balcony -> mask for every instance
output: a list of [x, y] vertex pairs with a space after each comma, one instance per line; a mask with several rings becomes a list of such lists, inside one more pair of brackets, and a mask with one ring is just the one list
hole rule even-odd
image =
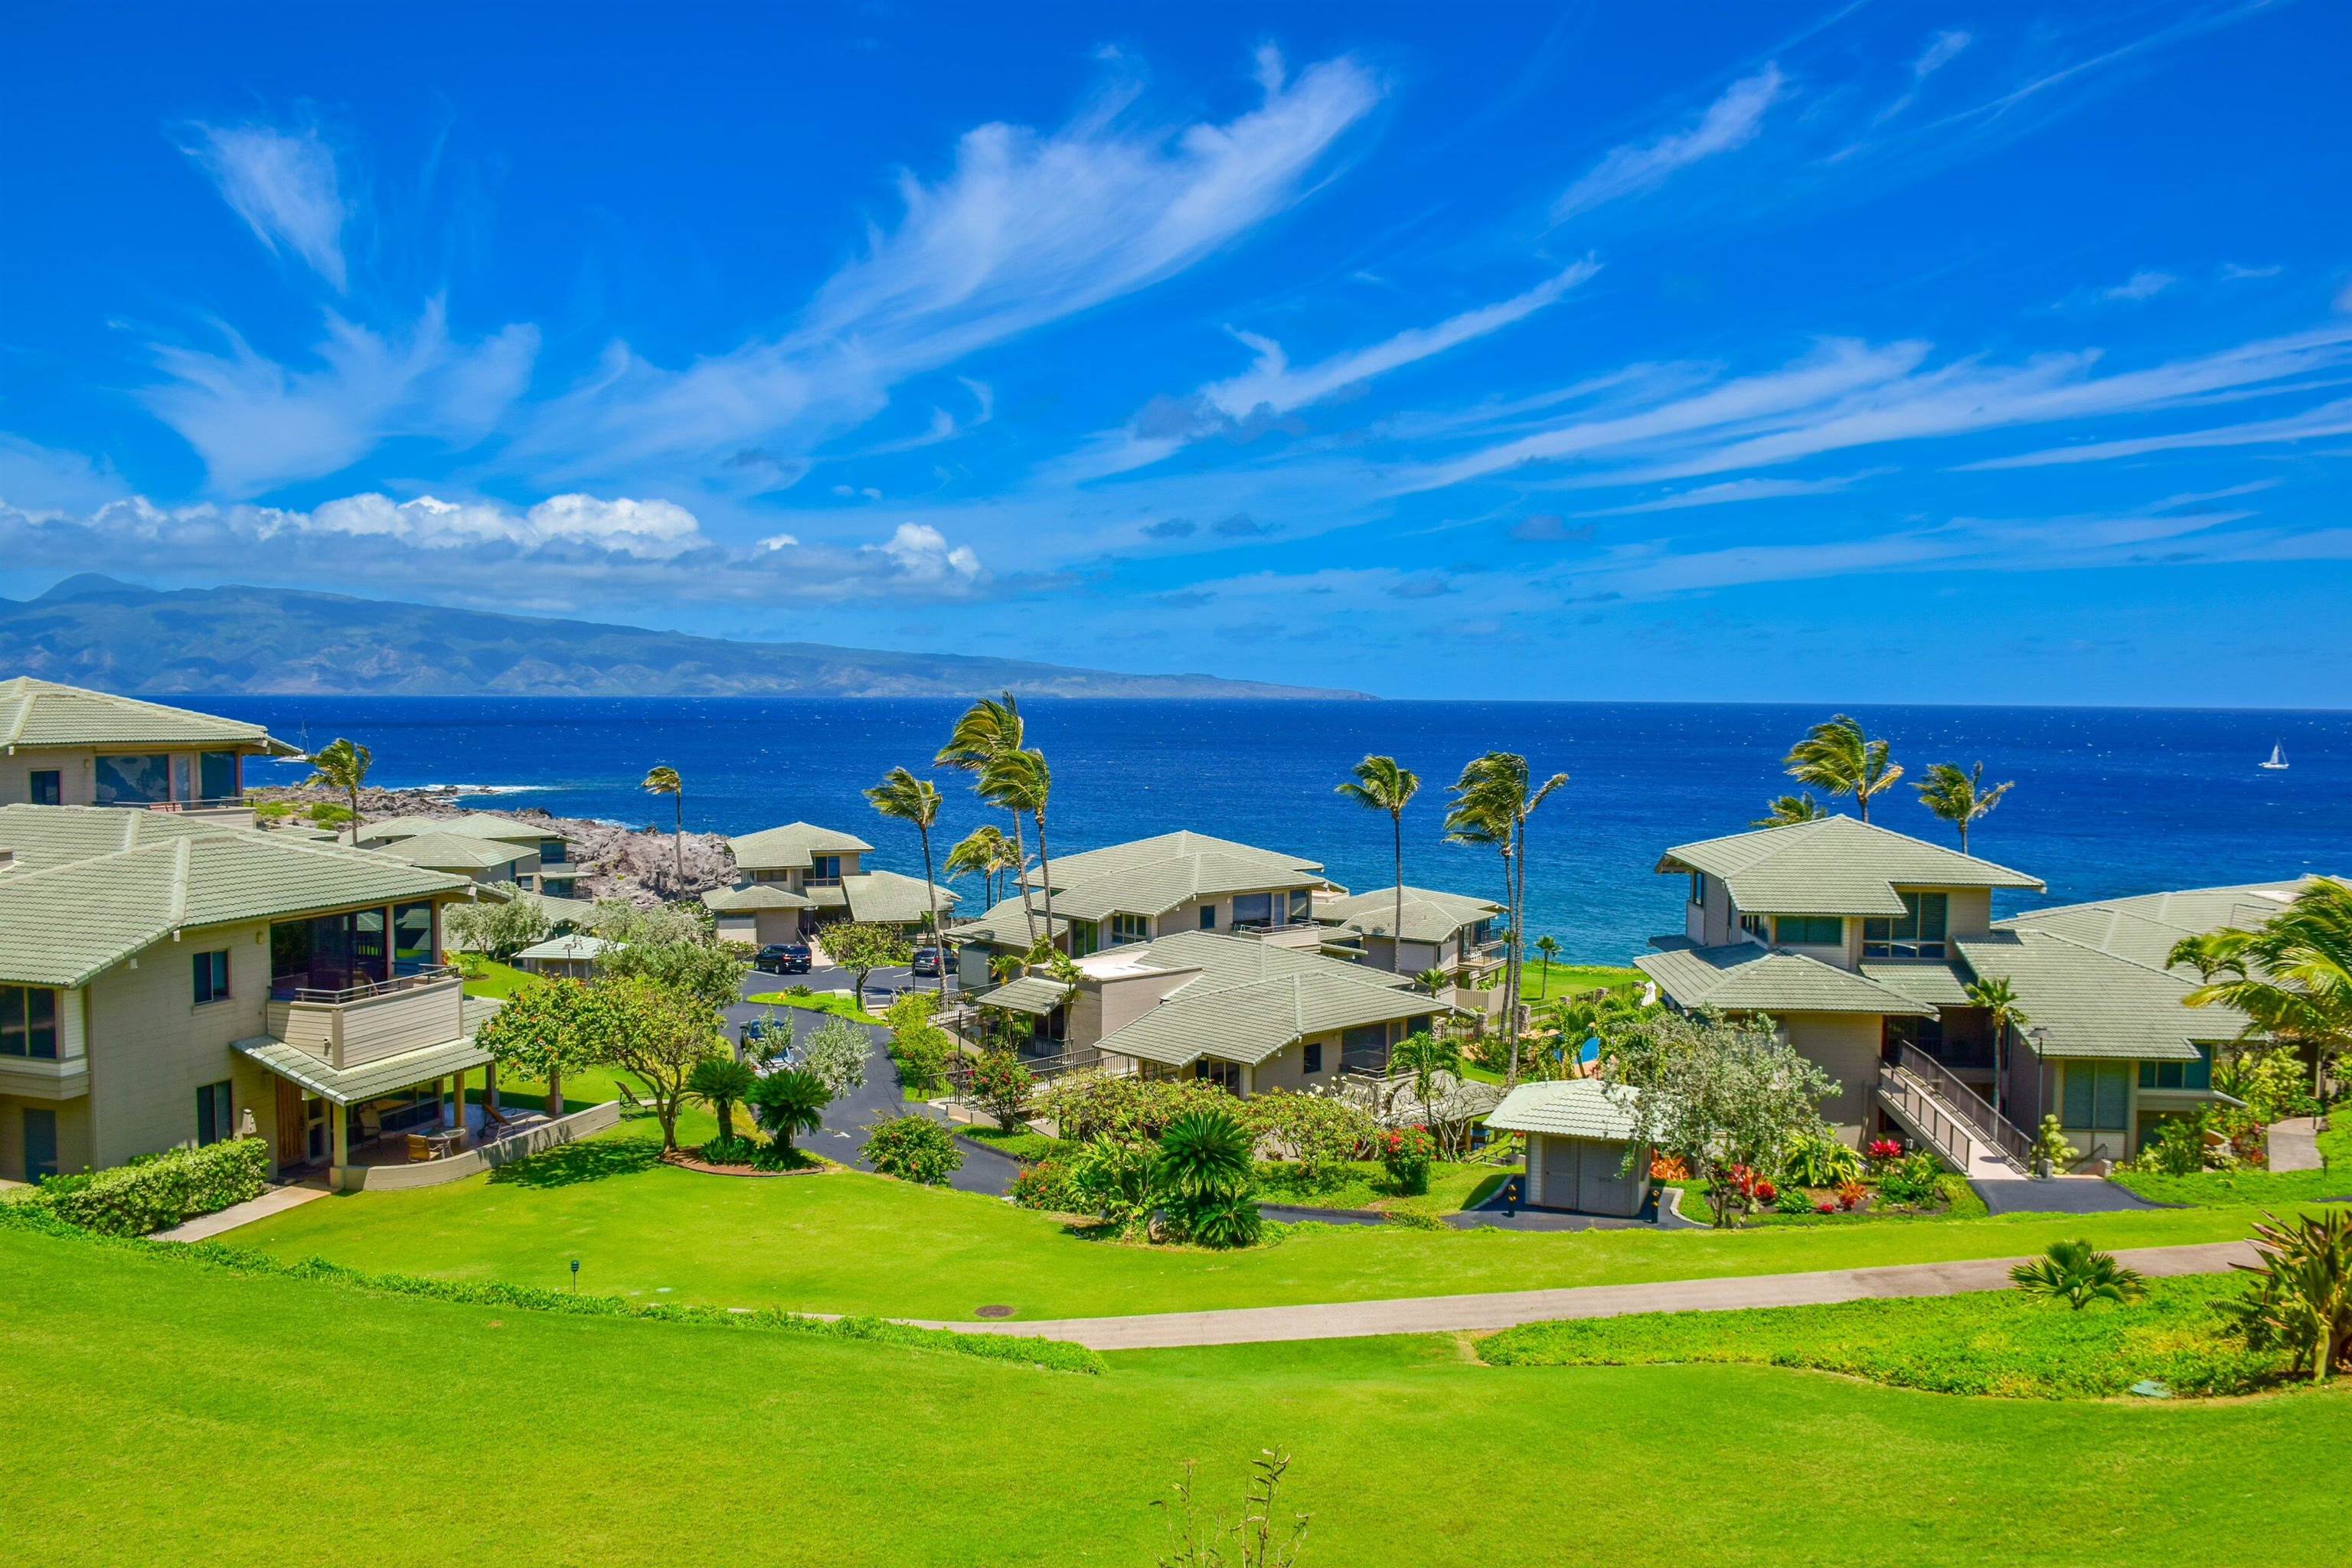
[[217, 797], [162, 801], [119, 800], [99, 803], [128, 809], [142, 809], [235, 826], [252, 827], [256, 822], [253, 807], [241, 794]]
[[462, 1037], [465, 1033], [462, 982], [456, 969], [436, 964], [390, 980], [331, 989], [306, 984], [308, 975], [285, 976], [276, 983], [266, 1012], [269, 1035], [310, 1053], [335, 1068], [343, 1069]]
[[1291, 920], [1236, 921], [1230, 928], [1231, 934], [1260, 940], [1275, 946], [1312, 951], [1319, 949], [1332, 930], [1307, 919]]

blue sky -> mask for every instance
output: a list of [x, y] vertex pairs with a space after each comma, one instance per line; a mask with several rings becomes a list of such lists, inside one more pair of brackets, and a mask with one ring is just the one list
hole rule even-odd
[[1282, 679], [1404, 696], [2345, 705], [2352, 443], [2351, 15], [2307, 5], [1048, 7], [7, 7], [0, 126], [0, 594], [22, 597], [91, 566], [163, 585], [262, 582], [713, 632]]

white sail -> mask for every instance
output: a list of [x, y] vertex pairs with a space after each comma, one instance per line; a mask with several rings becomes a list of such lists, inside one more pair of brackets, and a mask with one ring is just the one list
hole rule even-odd
[[2274, 742], [2273, 752], [2267, 760], [2258, 765], [2266, 770], [2285, 770], [2289, 765], [2284, 754], [2282, 744]]

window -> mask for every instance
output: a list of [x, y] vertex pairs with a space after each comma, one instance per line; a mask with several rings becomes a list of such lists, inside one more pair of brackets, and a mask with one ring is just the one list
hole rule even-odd
[[1214, 1058], [1204, 1058], [1196, 1060], [1194, 1067], [1194, 1079], [1211, 1082], [1231, 1094], [1238, 1095], [1240, 1088], [1240, 1070], [1237, 1064]]
[[1307, 1043], [1303, 1048], [1303, 1072], [1309, 1076], [1320, 1074], [1323, 1070], [1323, 1047], [1320, 1042]]
[[192, 953], [193, 983], [193, 998], [194, 1005], [199, 1005], [227, 998], [230, 994], [229, 954], [226, 950]]
[[1073, 920], [1068, 928], [1068, 952], [1071, 958], [1085, 957], [1096, 952], [1099, 945], [1099, 922]]
[[1906, 913], [1894, 918], [1864, 918], [1864, 957], [1891, 958], [1945, 958], [1948, 896], [1940, 892], [1900, 892]]
[[2200, 1057], [2194, 1061], [2142, 1061], [2138, 1066], [2138, 1082], [2141, 1089], [2203, 1090], [2211, 1089], [2212, 1049], [2210, 1046], [2196, 1046]]
[[394, 906], [394, 958], [395, 973], [413, 973], [436, 962], [433, 905], [427, 900]]
[[169, 775], [170, 761], [168, 754], [143, 755], [99, 755], [94, 762], [95, 797], [100, 805], [142, 805], [170, 801]]
[[0, 1056], [51, 1060], [58, 1059], [58, 993], [52, 989], [0, 985]]
[[1776, 920], [1777, 940], [1780, 945], [1843, 946], [1844, 941], [1843, 920], [1840, 917], [1820, 916], [1783, 916]]
[[1113, 945], [1139, 942], [1149, 940], [1147, 917], [1136, 914], [1115, 912], [1110, 917], [1110, 940]]
[[61, 773], [60, 770], [38, 770], [29, 773], [30, 804], [44, 805], [57, 805], [62, 804]]
[[551, 838], [541, 841], [539, 852], [542, 866], [562, 865], [567, 862], [568, 847], [564, 840]]
[[1301, 889], [1291, 890], [1288, 902], [1288, 918], [1294, 923], [1303, 923], [1311, 918], [1312, 890]]
[[241, 793], [238, 757], [235, 752], [208, 752], [200, 754], [198, 761], [200, 798], [215, 801], [227, 801], [238, 798]]
[[2126, 1126], [2132, 1064], [2127, 1062], [2075, 1060], [2065, 1063], [2062, 1118], [2065, 1126], [2097, 1131], [2121, 1131]]
[[1695, 870], [1690, 873], [1688, 900], [1690, 904], [1703, 910], [1706, 906], [1705, 881], [1703, 874]]
[[829, 884], [838, 882], [842, 875], [841, 858], [836, 855], [819, 855], [812, 857], [811, 865], [806, 876], [806, 881], [811, 884]]
[[1214, 930], [1217, 923], [1217, 906], [1213, 902], [1202, 905], [1199, 910], [1199, 928], [1202, 930]]
[[1766, 916], [1744, 912], [1739, 918], [1739, 928], [1746, 932], [1768, 942], [1769, 939]]
[[197, 1090], [197, 1143], [202, 1146], [226, 1140], [235, 1136], [235, 1129], [232, 1085], [228, 1080], [199, 1087]]

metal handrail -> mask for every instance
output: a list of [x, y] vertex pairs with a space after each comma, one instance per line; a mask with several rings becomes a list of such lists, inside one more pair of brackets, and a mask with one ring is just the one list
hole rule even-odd
[[2021, 1166], [2031, 1159], [2032, 1138], [1998, 1111], [1975, 1090], [1919, 1048], [1905, 1043], [1898, 1049], [1897, 1066], [1922, 1082], [1934, 1096], [1946, 1103], [1973, 1130], [1972, 1142], [1990, 1143]]
[[245, 795], [239, 794], [226, 796], [145, 802], [110, 802], [106, 804], [144, 808], [155, 812], [176, 813], [193, 810], [241, 808], [247, 804]]
[[326, 988], [298, 985], [284, 988], [274, 983], [272, 989], [272, 1000], [335, 1005], [341, 1005], [413, 989], [459, 977], [460, 972], [449, 964], [432, 964], [378, 982], [367, 982], [359, 985], [339, 988]]
[[1926, 1084], [1900, 1068], [1882, 1064], [1880, 1088], [1882, 1094], [1895, 1101], [1933, 1143], [1963, 1170], [1971, 1163], [1976, 1139], [1967, 1125], [1944, 1113], [1943, 1106], [1930, 1093]]

